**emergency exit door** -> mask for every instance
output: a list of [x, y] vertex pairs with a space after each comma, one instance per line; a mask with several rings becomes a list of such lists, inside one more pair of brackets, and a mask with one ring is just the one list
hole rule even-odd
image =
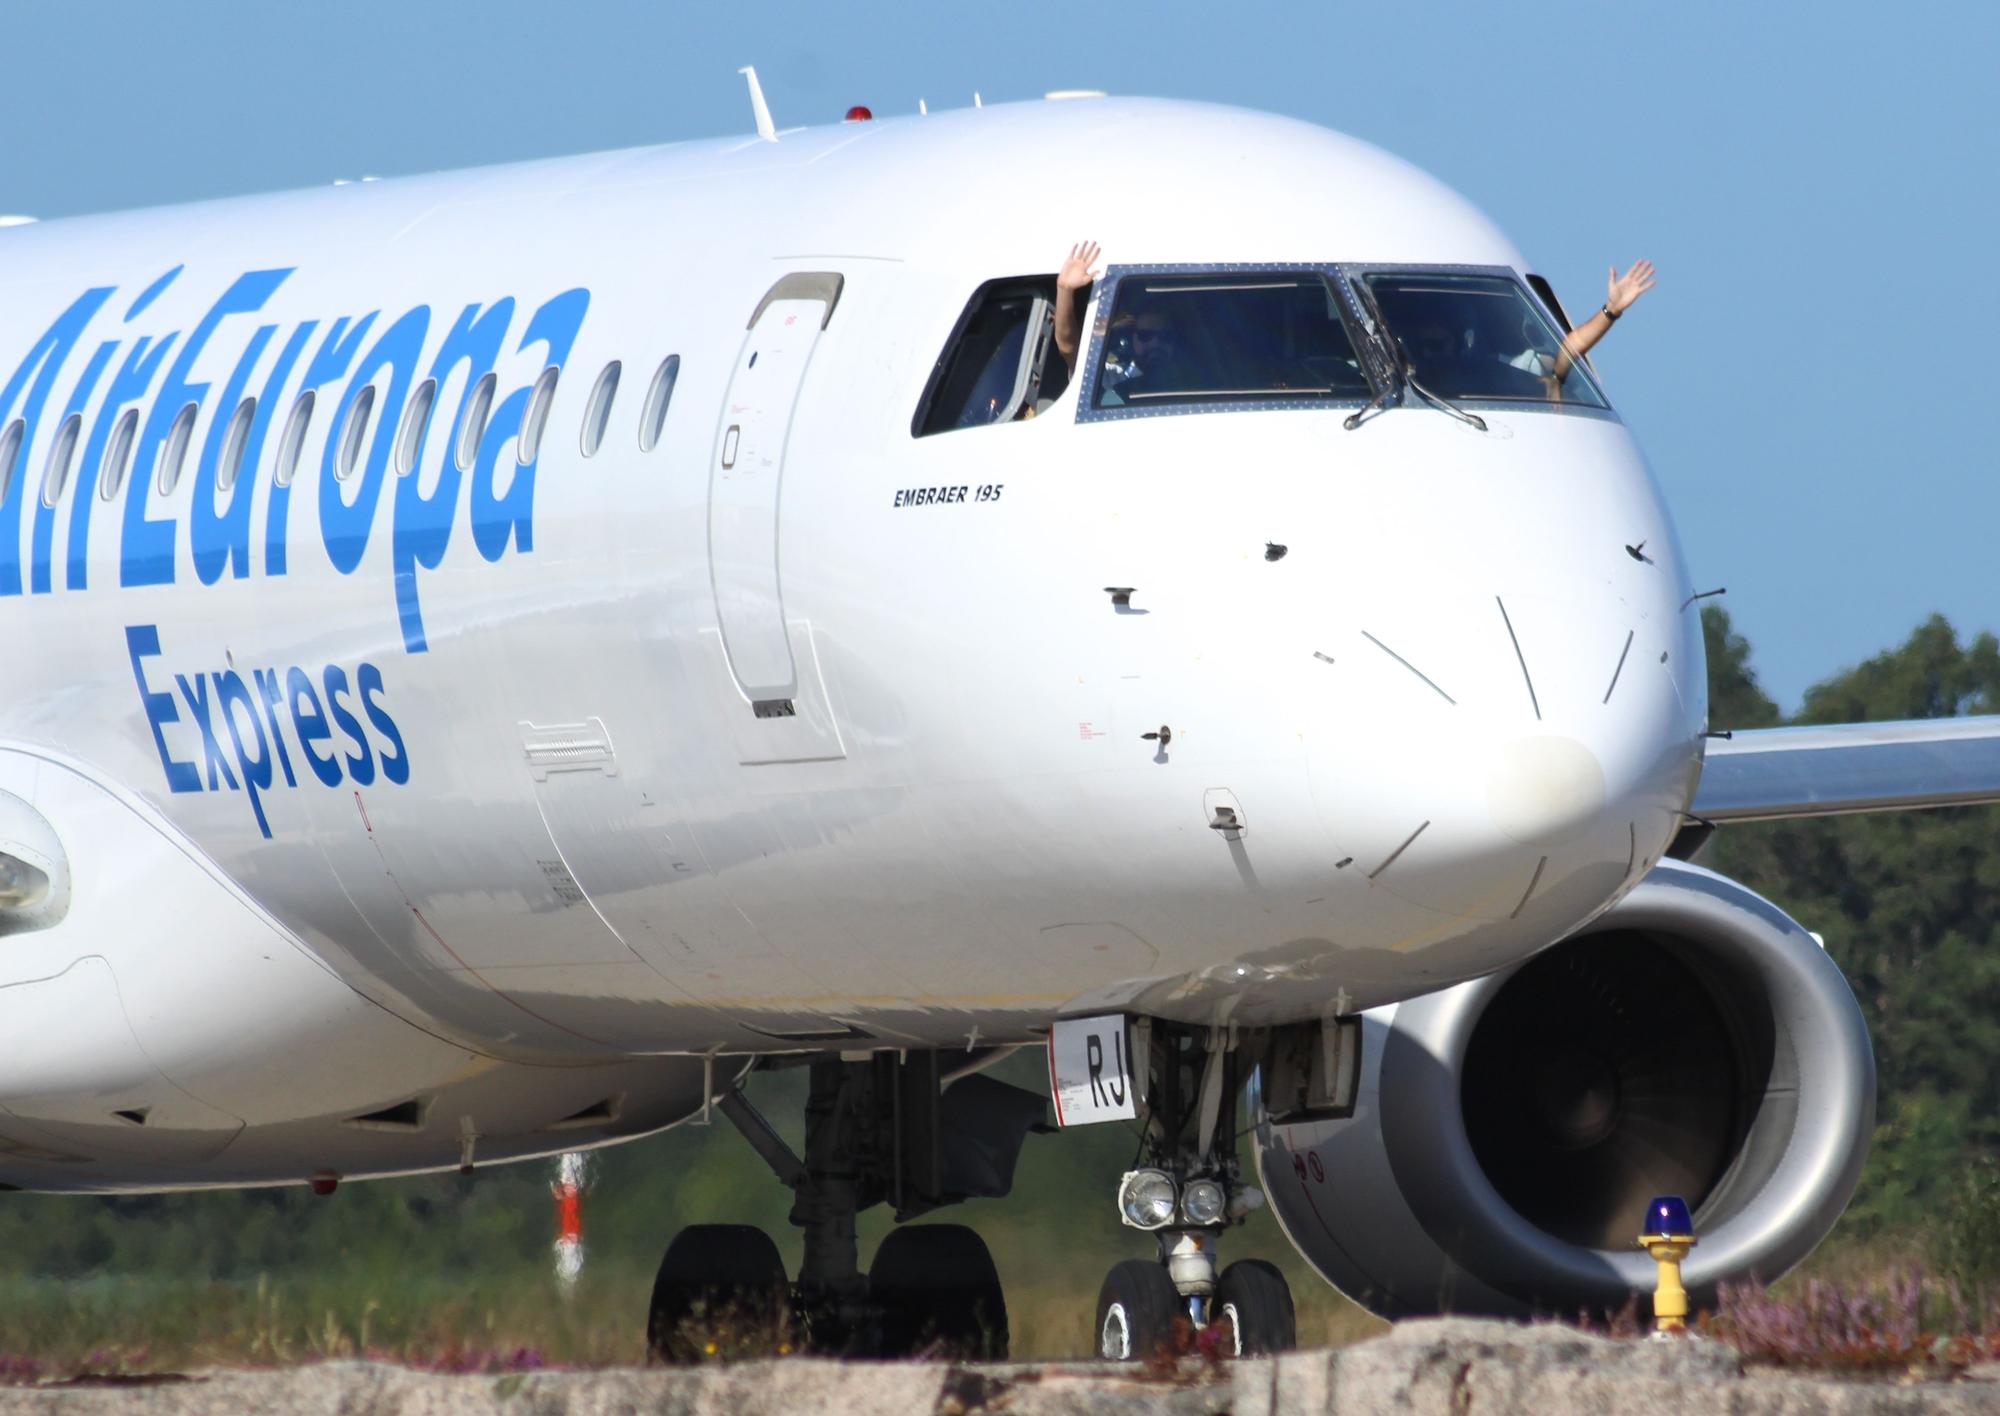
[[844, 280], [838, 273], [790, 273], [771, 288], [755, 310], [731, 377], [712, 456], [709, 504], [709, 547], [712, 579], [723, 646], [735, 683], [759, 716], [789, 716], [799, 692], [799, 673], [783, 610], [779, 522], [785, 455], [795, 406], [817, 341], [832, 316]]

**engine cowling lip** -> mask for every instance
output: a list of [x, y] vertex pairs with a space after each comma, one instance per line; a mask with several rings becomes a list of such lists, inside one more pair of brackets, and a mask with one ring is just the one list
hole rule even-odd
[[[1623, 901], [1574, 938], [1619, 928], [1671, 933], [1692, 949], [1715, 948], [1765, 979], [1778, 1028], [1810, 1063], [1798, 1067], [1799, 1127], [1749, 1201], [1705, 1230], [1683, 1273], [1697, 1294], [1753, 1270], [1772, 1278], [1803, 1258], [1844, 1210], [1860, 1171], [1873, 1121], [1874, 1066], [1865, 1026], [1843, 975], [1799, 925], [1745, 887], [1700, 867], [1665, 861]], [[1487, 1285], [1521, 1296], [1523, 1309], [1555, 1303], [1613, 1304], [1652, 1285], [1652, 1263], [1641, 1253], [1585, 1248], [1541, 1231], [1505, 1201], [1479, 1166], [1463, 1122], [1460, 1089], [1466, 1050], [1481, 1014], [1514, 974], [1514, 969], [1401, 1004], [1382, 1059], [1384, 1087], [1393, 1087], [1395, 1105], [1382, 1108], [1382, 1134], [1391, 1168], [1413, 1215], [1447, 1254]], [[1531, 1293], [1524, 1293], [1520, 1275], [1535, 1275]]]

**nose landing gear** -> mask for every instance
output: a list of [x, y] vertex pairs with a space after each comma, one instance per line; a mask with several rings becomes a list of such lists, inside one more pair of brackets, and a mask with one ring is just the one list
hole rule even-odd
[[1237, 1112], [1244, 1079], [1244, 1054], [1227, 1031], [1173, 1025], [1155, 1020], [1140, 1036], [1147, 1079], [1140, 1166], [1126, 1173], [1118, 1189], [1119, 1216], [1126, 1225], [1156, 1234], [1157, 1260], [1125, 1260], [1112, 1268], [1099, 1291], [1095, 1322], [1100, 1357], [1111, 1360], [1141, 1360], [1182, 1350], [1205, 1328], [1216, 1328], [1222, 1354], [1234, 1356], [1287, 1350], [1296, 1344], [1296, 1322], [1288, 1284], [1275, 1266], [1260, 1260], [1242, 1260], [1218, 1272], [1217, 1253], [1222, 1233], [1264, 1202], [1261, 1193], [1244, 1181], [1236, 1152]]

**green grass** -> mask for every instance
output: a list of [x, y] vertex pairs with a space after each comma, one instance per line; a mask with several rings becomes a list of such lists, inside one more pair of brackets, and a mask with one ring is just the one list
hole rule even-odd
[[[193, 1366], [286, 1363], [373, 1353], [426, 1366], [511, 1361], [517, 1351], [553, 1365], [640, 1363], [651, 1275], [672, 1235], [689, 1222], [749, 1222], [770, 1232], [795, 1273], [802, 1244], [786, 1218], [791, 1198], [725, 1123], [684, 1127], [599, 1153], [583, 1206], [587, 1266], [573, 1295], [560, 1295], [549, 1268], [554, 1222], [548, 1163], [342, 1186], [323, 1200], [304, 1188], [117, 1199], [27, 1195], [0, 1196], [0, 1375], [8, 1355], [31, 1358], [55, 1370], [173, 1371]], [[972, 1201], [926, 1217], [975, 1227], [990, 1245], [1007, 1292], [1014, 1354], [1037, 1359], [1088, 1355], [1097, 1287], [1114, 1262], [1152, 1254], [1154, 1240], [1119, 1224], [1114, 1186], [1133, 1156], [1133, 1135], [1115, 1124], [1028, 1138], [1009, 1199]], [[1266, 1210], [1224, 1237], [1221, 1259], [1260, 1257], [1279, 1263], [1293, 1285], [1304, 1343], [1340, 1343], [1383, 1328], [1332, 1290], [1292, 1251]], [[757, 1076], [750, 1093], [797, 1148], [801, 1073]], [[859, 1257], [864, 1268], [892, 1220], [881, 1206], [861, 1215]], [[1044, 1085], [1037, 1057], [1015, 1081]]]
[[[423, 1367], [482, 1370], [528, 1365], [583, 1367], [642, 1364], [644, 1315], [652, 1276], [646, 1272], [609, 1264], [588, 1267], [572, 1294], [565, 1296], [539, 1271], [469, 1283], [358, 1272], [307, 1278], [294, 1275], [237, 1281], [149, 1276], [0, 1282], [0, 1355], [30, 1358], [51, 1373], [177, 1371], [206, 1366], [265, 1366], [372, 1355]], [[1039, 1277], [1017, 1278], [1007, 1286], [1014, 1355], [1023, 1359], [1090, 1356], [1095, 1282], [1080, 1270], [1074, 1281], [1050, 1266]], [[1315, 1278], [1296, 1287], [1302, 1344], [1348, 1343], [1386, 1328]]]

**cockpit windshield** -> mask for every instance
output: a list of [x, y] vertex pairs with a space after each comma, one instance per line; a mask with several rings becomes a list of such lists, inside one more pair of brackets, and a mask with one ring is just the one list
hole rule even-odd
[[1596, 408], [1608, 406], [1579, 360], [1564, 347], [1561, 333], [1512, 279], [1498, 275], [1379, 271], [1358, 276], [1372, 294], [1390, 334], [1400, 343], [1416, 380], [1447, 401], [1557, 402]]
[[1096, 409], [1174, 408], [1191, 404], [1296, 405], [1323, 402], [1349, 403], [1370, 398], [1372, 392], [1341, 316], [1339, 300], [1329, 276], [1316, 271], [1261, 271], [1241, 274], [1133, 275], [1120, 280], [1101, 346], [1091, 406]]

